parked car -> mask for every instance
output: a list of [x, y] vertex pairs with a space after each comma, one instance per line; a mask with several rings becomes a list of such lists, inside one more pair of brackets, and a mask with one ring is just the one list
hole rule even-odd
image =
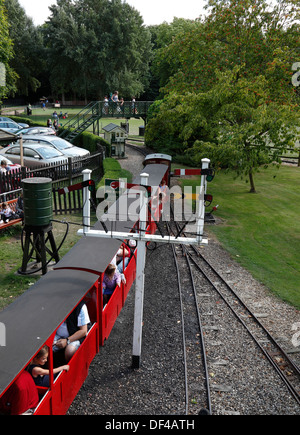
[[[39, 168], [48, 164], [55, 163], [63, 163], [67, 160], [66, 156], [59, 151], [50, 146], [45, 145], [41, 144], [35, 144], [31, 143], [23, 146], [23, 153], [24, 165], [31, 169]], [[0, 150], [0, 161], [4, 157], [10, 160], [14, 163], [20, 164], [21, 159], [20, 154], [20, 144], [15, 144]]]
[[5, 131], [8, 132], [15, 134], [23, 127], [16, 123], [15, 123], [12, 121], [0, 121], [0, 129]]
[[16, 134], [28, 135], [56, 135], [56, 131], [53, 128], [36, 126], [37, 127], [29, 127], [20, 129]]
[[0, 117], [0, 122], [4, 122], [2, 121], [8, 122], [12, 122], [18, 125], [23, 128], [25, 128], [29, 127], [29, 125], [25, 123], [16, 123], [16, 121], [15, 121], [10, 118], [4, 117]]
[[61, 152], [68, 157], [85, 157], [90, 155], [89, 151], [79, 147], [75, 146], [69, 142], [59, 137], [55, 136], [31, 135], [26, 135], [23, 139], [23, 145], [27, 144], [31, 144], [35, 143], [36, 144], [52, 146], [52, 147]]

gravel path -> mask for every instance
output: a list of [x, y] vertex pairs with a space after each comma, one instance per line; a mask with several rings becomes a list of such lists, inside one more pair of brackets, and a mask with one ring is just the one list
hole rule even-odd
[[[107, 342], [91, 364], [88, 377], [68, 412], [71, 415], [183, 415], [185, 407], [184, 376], [182, 359], [181, 330], [176, 274], [170, 246], [163, 246], [155, 251], [147, 251], [142, 358], [142, 367], [138, 370], [132, 370], [131, 365], [134, 301], [134, 287], [132, 290]], [[213, 316], [206, 317], [207, 325], [213, 324], [218, 326], [207, 331], [206, 337], [208, 341], [207, 348], [210, 364], [211, 385], [216, 387], [212, 391], [213, 414], [239, 414], [244, 415], [279, 414], [284, 415], [299, 414], [299, 406], [291, 399], [289, 394], [265, 361], [257, 352], [246, 333], [239, 328], [220, 305], [217, 318]], [[210, 236], [208, 246], [204, 248], [203, 254], [218, 270], [248, 305], [274, 337], [291, 354], [300, 366], [300, 346], [294, 347], [292, 340], [297, 332], [292, 328], [300, 327], [300, 312], [279, 300], [230, 257], [214, 237]], [[137, 175], [141, 172], [143, 157], [134, 151], [128, 149], [128, 159], [121, 162], [122, 166]], [[203, 292], [203, 284], [199, 281], [199, 294]], [[231, 325], [232, 334], [228, 334], [228, 324]], [[220, 348], [215, 343], [224, 344]], [[228, 350], [228, 354], [224, 354], [224, 348]]]

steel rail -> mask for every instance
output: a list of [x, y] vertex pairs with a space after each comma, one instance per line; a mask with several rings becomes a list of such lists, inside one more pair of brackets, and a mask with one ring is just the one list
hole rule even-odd
[[[198, 325], [200, 334], [200, 341], [202, 361], [204, 371], [205, 375], [205, 381], [207, 400], [207, 408], [201, 408], [200, 413], [212, 414], [212, 408], [211, 399], [209, 378], [205, 344], [202, 324], [196, 290], [196, 288], [190, 261], [187, 255], [187, 251], [185, 245], [180, 245], [185, 257], [187, 264], [191, 281], [193, 292]], [[176, 252], [174, 244], [172, 244], [173, 255], [177, 273], [179, 294], [181, 310], [182, 332], [183, 338], [184, 354], [185, 376], [185, 383], [186, 405], [186, 414], [188, 414], [189, 400], [188, 388], [187, 365], [186, 343], [185, 336], [185, 329], [184, 314], [182, 293], [181, 278], [178, 261], [178, 256]], [[172, 233], [171, 227], [167, 221], [168, 234]], [[177, 228], [178, 229], [176, 222], [174, 222]]]
[[[279, 375], [299, 405], [300, 405], [300, 396], [299, 392], [292, 384], [274, 360], [269, 352], [263, 347], [259, 341], [251, 331], [244, 321], [239, 315], [224, 295], [216, 286], [195, 260], [189, 252], [188, 255], [195, 267], [199, 270], [230, 309], [235, 316], [248, 332], [255, 343], [260, 349]], [[300, 376], [299, 368], [294, 363], [258, 319], [239, 297], [236, 293], [214, 268], [202, 255], [198, 250], [193, 247], [193, 249], [197, 252], [198, 256], [202, 258], [232, 294], [237, 301], [241, 304], [244, 309], [248, 311], [250, 318], [264, 331], [268, 338], [289, 364], [294, 373], [295, 376]]]

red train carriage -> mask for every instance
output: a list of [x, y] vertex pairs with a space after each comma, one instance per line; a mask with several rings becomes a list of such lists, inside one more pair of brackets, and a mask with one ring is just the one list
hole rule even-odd
[[168, 166], [168, 170], [163, 178], [168, 186], [169, 184], [170, 186], [171, 169], [172, 157], [168, 155], [164, 154], [154, 153], [156, 154], [151, 154], [147, 155], [143, 163], [144, 167], [149, 167], [149, 165], [154, 165], [158, 164], [159, 165], [164, 165]]
[[[39, 281], [13, 303], [0, 313], [0, 323], [5, 331], [5, 345], [0, 344], [0, 403], [4, 401], [6, 396], [34, 357], [45, 344], [50, 348], [48, 361], [50, 374], [50, 388], [37, 387], [40, 400], [34, 411], [34, 415], [50, 415], [65, 414], [75, 397], [87, 376], [90, 364], [104, 342], [109, 336], [114, 324], [124, 305], [129, 291], [135, 279], [136, 267], [135, 255], [131, 257], [130, 261], [124, 272], [126, 282], [117, 287], [107, 305], [103, 309], [102, 283], [104, 272], [120, 247], [120, 241], [109, 239], [92, 239], [83, 237], [56, 266], [54, 270], [41, 277]], [[85, 339], [68, 364], [70, 368], [68, 372], [63, 371], [54, 379], [53, 371], [54, 365], [52, 347], [56, 331], [59, 327], [82, 301], [86, 302], [91, 322], [91, 326]], [[144, 166], [144, 171], [149, 173], [149, 186], [158, 186], [162, 180], [169, 177], [169, 164], [161, 164], [156, 157], [156, 161]], [[118, 221], [114, 223], [114, 229], [118, 231], [128, 231], [131, 227], [133, 231], [139, 223], [129, 219], [130, 215], [126, 221]], [[156, 226], [149, 216], [147, 231], [151, 233], [155, 232]], [[100, 222], [96, 222], [95, 229], [102, 228]], [[117, 202], [121, 203], [124, 198], [125, 193]], [[126, 198], [129, 209], [131, 199]], [[138, 184], [140, 180], [134, 180]]]

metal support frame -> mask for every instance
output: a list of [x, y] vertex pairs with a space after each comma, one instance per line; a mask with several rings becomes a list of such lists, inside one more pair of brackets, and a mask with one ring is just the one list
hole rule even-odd
[[[206, 176], [201, 174], [201, 181], [197, 222], [197, 233], [195, 238], [177, 237], [146, 234], [148, 204], [149, 200], [147, 193], [147, 189], [136, 190], [136, 193], [140, 195], [140, 227], [138, 233], [111, 231], [89, 230], [90, 222], [89, 191], [87, 186], [84, 190], [85, 193], [84, 200], [83, 220], [84, 228], [78, 231], [78, 234], [87, 237], [92, 237], [109, 238], [123, 240], [137, 240], [136, 288], [133, 338], [132, 361], [132, 368], [139, 368], [141, 365], [142, 341], [143, 310], [144, 298], [145, 266], [146, 258], [146, 243], [149, 242], [181, 244], [200, 244], [204, 245], [208, 243], [207, 239], [203, 237], [205, 213], [205, 196], [207, 185]], [[141, 179], [141, 186], [147, 187], [149, 175], [145, 173], [140, 175]], [[209, 167], [210, 159], [202, 159], [202, 170]], [[90, 180], [90, 170], [83, 171], [85, 181]]]
[[[48, 271], [47, 264], [47, 260], [46, 256], [47, 252], [52, 255], [56, 263], [60, 262], [59, 261], [59, 257], [55, 241], [52, 230], [52, 224], [51, 224], [42, 227], [30, 226], [25, 225], [24, 229], [25, 235], [25, 240], [23, 256], [22, 265], [19, 271], [19, 273], [24, 275], [28, 274], [27, 270], [28, 264], [33, 257], [33, 254], [35, 254], [37, 263], [41, 263], [42, 265], [41, 269], [44, 276]], [[51, 253], [46, 246], [46, 238], [49, 240], [52, 251]]]

